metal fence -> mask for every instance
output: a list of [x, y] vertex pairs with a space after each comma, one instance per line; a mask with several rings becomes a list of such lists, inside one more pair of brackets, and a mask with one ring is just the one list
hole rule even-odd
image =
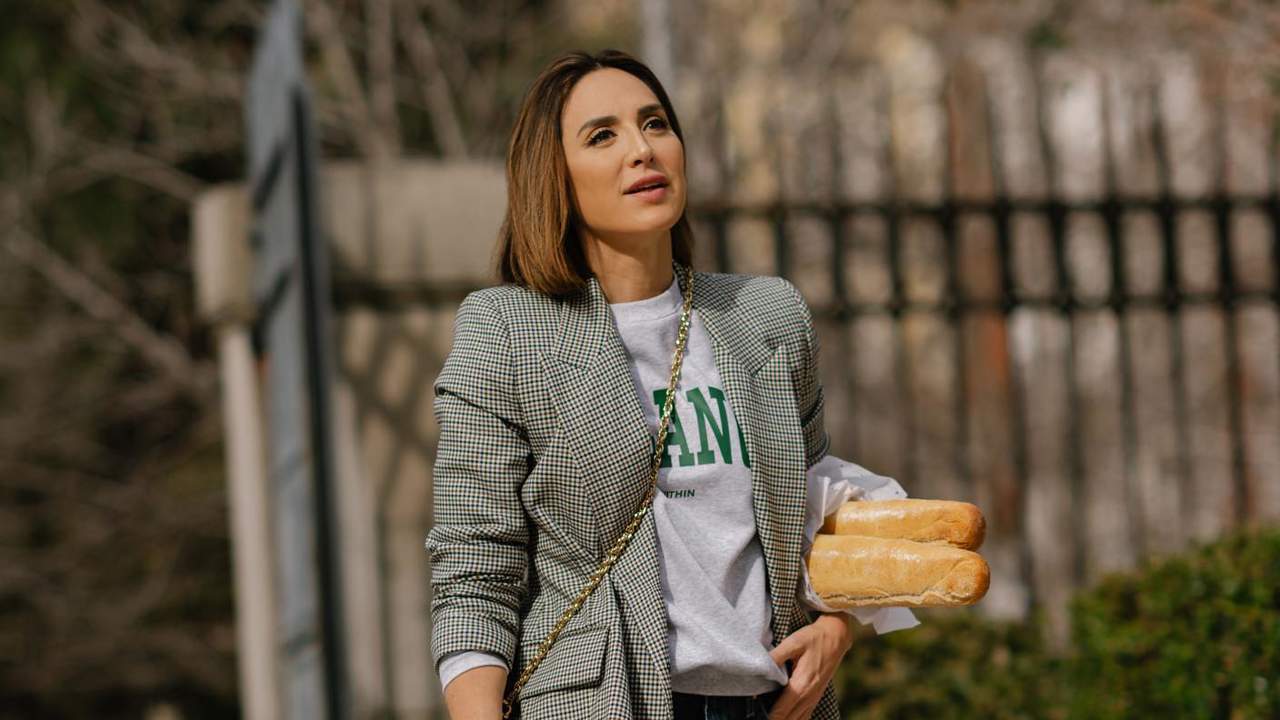
[[[1039, 147], [1050, 182], [1039, 198], [1020, 196], [1006, 187], [996, 155], [1001, 135], [987, 117], [990, 184], [986, 198], [963, 197], [948, 180], [939, 201], [817, 201], [740, 204], [705, 201], [692, 208], [704, 256], [718, 270], [735, 271], [745, 243], [772, 258], [748, 266], [788, 277], [804, 292], [820, 325], [821, 359], [833, 453], [898, 477], [913, 496], [965, 499], [981, 505], [991, 525], [983, 553], [992, 561], [994, 614], [1018, 616], [1040, 609], [1048, 615], [1051, 642], [1066, 643], [1069, 596], [1107, 572], [1131, 568], [1248, 522], [1280, 522], [1280, 191], [1275, 134], [1267, 148], [1270, 192], [1247, 196], [1226, 190], [1224, 121], [1216, 122], [1216, 190], [1196, 198], [1174, 193], [1173, 162], [1160, 112], [1147, 128], [1157, 170], [1157, 191], [1143, 196], [1121, 191], [1109, 140], [1103, 137], [1103, 186], [1093, 198], [1068, 197], [1054, 181], [1058, 156], [1040, 111]], [[948, 159], [963, 138], [946, 133]], [[885, 154], [883, 174], [892, 177], [892, 159]]]

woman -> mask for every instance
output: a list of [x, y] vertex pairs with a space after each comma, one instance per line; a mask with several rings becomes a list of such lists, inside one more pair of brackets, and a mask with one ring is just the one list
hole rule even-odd
[[[433, 651], [453, 719], [500, 717], [502, 699], [552, 627], [644, 501], [681, 322], [688, 330], [651, 510], [614, 567], [573, 617], [518, 695], [522, 718], [836, 718], [838, 714], [830, 679], [853, 638], [847, 614], [827, 611], [808, 588], [802, 560], [820, 520], [846, 498], [874, 491], [905, 496], [895, 483], [828, 455], [817, 372], [817, 340], [806, 305], [794, 286], [780, 278], [693, 272], [683, 137], [668, 95], [647, 67], [620, 51], [596, 54], [570, 53], [555, 60], [531, 85], [513, 130], [507, 165], [509, 206], [501, 235], [499, 267], [503, 285], [468, 294], [456, 318], [454, 344], [434, 387], [440, 435], [435, 469], [435, 524], [426, 540], [433, 564]], [[881, 617], [880, 632], [915, 624], [909, 617]]]

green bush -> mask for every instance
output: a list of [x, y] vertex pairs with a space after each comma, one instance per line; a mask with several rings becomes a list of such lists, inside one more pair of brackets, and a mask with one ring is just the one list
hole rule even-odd
[[1280, 717], [1280, 531], [1270, 530], [1238, 533], [1163, 562], [1134, 575], [1111, 576], [1073, 602], [1073, 642], [1077, 655], [1070, 671], [1073, 718], [1225, 718], [1243, 720]]
[[922, 624], [915, 628], [877, 636], [864, 627], [837, 674], [835, 684], [845, 718], [861, 720], [917, 720], [923, 718], [981, 718], [998, 720], [1020, 718], [1065, 718], [1066, 697], [1061, 679], [1065, 674], [1064, 662], [1047, 656], [1035, 624], [989, 622], [971, 609], [923, 609], [914, 611]]
[[1129, 574], [1110, 576], [1072, 601], [1073, 651], [1068, 658], [1055, 657], [1041, 644], [1040, 620], [1013, 624], [988, 621], [972, 609], [916, 610], [922, 626], [878, 637], [865, 627], [834, 680], [845, 717], [854, 720], [903, 720], [921, 718], [1031, 718], [1085, 720], [1129, 718], [1249, 720], [1280, 717], [1280, 528], [1240, 532]]

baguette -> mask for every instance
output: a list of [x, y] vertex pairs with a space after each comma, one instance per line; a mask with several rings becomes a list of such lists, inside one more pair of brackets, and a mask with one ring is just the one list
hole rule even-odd
[[981, 546], [985, 535], [985, 519], [977, 506], [966, 502], [925, 499], [856, 500], [843, 503], [839, 509], [826, 518], [820, 532], [833, 535], [855, 535], [908, 540], [929, 544], [945, 544], [968, 550], [975, 550]]
[[974, 604], [986, 594], [990, 581], [989, 567], [983, 558], [975, 552], [945, 545], [921, 543], [909, 540], [880, 538], [866, 536], [817, 534], [807, 561], [811, 587], [825, 603], [836, 609], [903, 606], [912, 607], [962, 606]]

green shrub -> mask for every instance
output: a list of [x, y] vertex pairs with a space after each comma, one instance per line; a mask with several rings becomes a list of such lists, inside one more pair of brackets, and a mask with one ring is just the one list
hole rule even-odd
[[1241, 532], [1159, 563], [1136, 574], [1110, 577], [1072, 603], [1073, 643], [1077, 654], [1070, 675], [1073, 718], [1225, 718], [1242, 720], [1280, 717], [1280, 530], [1272, 530]]
[[972, 609], [916, 610], [922, 626], [878, 637], [864, 627], [834, 680], [844, 716], [852, 720], [904, 720], [920, 718], [1041, 718], [1048, 720], [1105, 720], [1125, 718], [1256, 720], [1280, 718], [1280, 528], [1239, 532], [1128, 574], [1110, 576], [1072, 601], [1073, 650], [1069, 658], [1053, 657], [1042, 644], [1039, 619], [1015, 624], [988, 621]]
[[1062, 661], [1047, 657], [1034, 623], [998, 623], [987, 620], [971, 609], [916, 609], [921, 626], [880, 636], [863, 627], [834, 680], [844, 717], [859, 720], [916, 720], [924, 718], [981, 718], [998, 720], [1020, 718], [1065, 718], [1066, 697], [1061, 679], [1065, 674]]

